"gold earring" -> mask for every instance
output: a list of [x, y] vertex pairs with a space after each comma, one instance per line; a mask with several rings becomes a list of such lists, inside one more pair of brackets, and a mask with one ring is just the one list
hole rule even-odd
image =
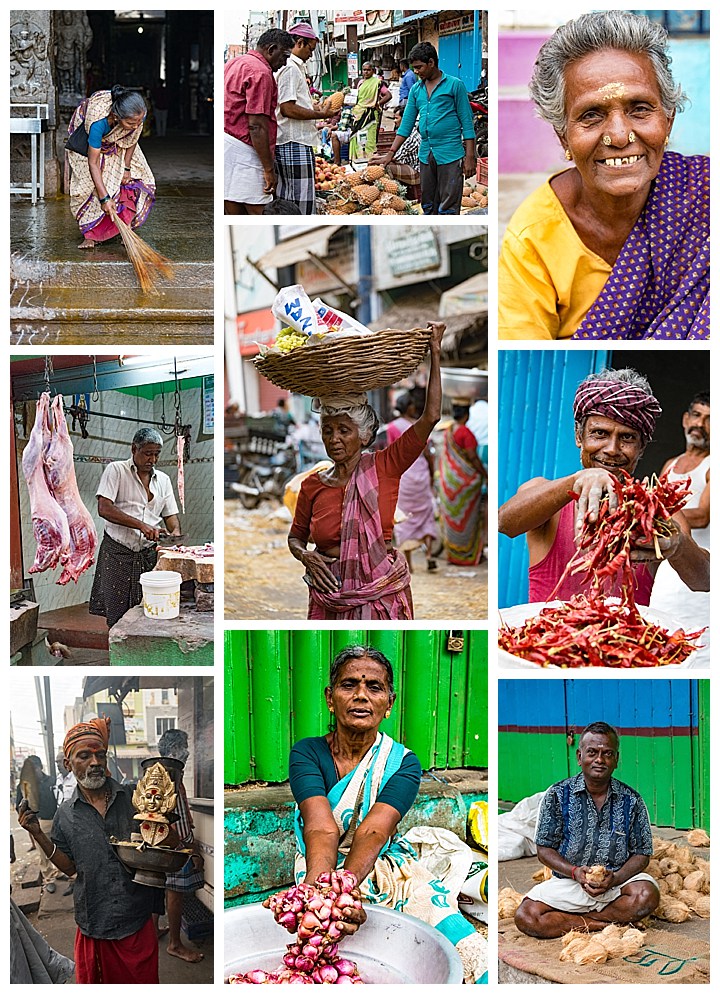
[[602, 139], [603, 144], [606, 146], [610, 146], [612, 143], [612, 138], [608, 135], [604, 135]]
[[391, 713], [389, 709], [387, 712], [386, 710], [385, 718], [389, 718], [389, 717]]
[[666, 148], [669, 145], [670, 139], [669, 135], [667, 136], [666, 136], [664, 144]]
[[636, 136], [634, 132], [630, 131], [628, 135], [628, 143], [632, 144], [636, 142]]
[[571, 152], [569, 149], [565, 149], [565, 150], [564, 154], [567, 161], [571, 161], [573, 157]]

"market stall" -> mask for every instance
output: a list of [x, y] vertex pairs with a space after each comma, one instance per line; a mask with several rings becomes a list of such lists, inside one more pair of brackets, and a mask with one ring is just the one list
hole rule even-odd
[[[11, 360], [11, 659], [16, 665], [154, 662], [211, 662], [213, 585], [207, 571], [213, 534], [212, 491], [214, 393], [212, 356], [181, 353], [162, 361], [153, 356], [51, 356]], [[111, 529], [111, 544], [146, 564], [151, 573], [174, 547], [179, 559], [199, 553], [205, 562], [201, 578], [186, 577], [187, 567], [181, 569], [178, 614], [174, 619], [147, 617], [143, 659], [131, 640], [120, 637], [124, 627], [136, 636], [140, 626], [131, 624], [138, 611], [143, 614], [142, 596], [130, 600], [119, 618], [96, 609], [101, 558]], [[154, 442], [147, 467], [137, 466], [136, 453], [149, 439]], [[114, 588], [127, 580], [118, 571], [102, 574], [102, 581]], [[104, 490], [115, 473], [123, 482], [117, 492]], [[132, 513], [121, 510], [127, 498]]]

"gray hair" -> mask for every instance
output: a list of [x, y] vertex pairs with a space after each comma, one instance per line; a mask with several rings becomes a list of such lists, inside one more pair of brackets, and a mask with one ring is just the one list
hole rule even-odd
[[333, 660], [330, 670], [330, 688], [333, 689], [339, 678], [341, 669], [345, 664], [353, 659], [368, 658], [384, 667], [386, 671], [390, 696], [394, 699], [394, 675], [391, 663], [381, 651], [369, 646], [355, 644], [346, 647], [338, 653]]
[[320, 415], [321, 430], [324, 418], [345, 415], [351, 419], [357, 427], [361, 443], [365, 446], [371, 445], [374, 441], [380, 425], [379, 417], [374, 409], [368, 403], [341, 410], [330, 407], [321, 406]]
[[116, 85], [112, 87], [111, 94], [112, 103], [111, 108], [112, 113], [119, 119], [126, 118], [130, 118], [140, 114], [145, 114], [147, 110], [143, 97], [136, 91]]
[[584, 14], [559, 27], [540, 49], [529, 88], [531, 97], [536, 105], [538, 116], [550, 123], [558, 135], [564, 135], [567, 127], [565, 100], [565, 73], [569, 65], [590, 53], [611, 49], [647, 55], [654, 70], [664, 111], [669, 116], [683, 110], [687, 98], [681, 87], [675, 83], [670, 67], [672, 59], [668, 52], [668, 34], [663, 26], [642, 16], [626, 11], [601, 11]]
[[143, 427], [138, 430], [133, 437], [132, 444], [134, 447], [141, 448], [148, 444], [163, 446], [164, 442], [162, 436], [159, 431], [152, 427]]

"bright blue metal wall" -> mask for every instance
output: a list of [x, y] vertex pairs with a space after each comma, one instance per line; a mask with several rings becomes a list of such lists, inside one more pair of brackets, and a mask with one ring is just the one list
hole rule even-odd
[[[503, 503], [515, 494], [521, 484], [536, 476], [554, 479], [580, 467], [575, 444], [572, 404], [577, 385], [587, 375], [607, 367], [610, 354], [607, 350], [540, 351], [507, 350], [499, 352], [499, 434], [498, 438], [499, 504]], [[499, 575], [498, 596], [500, 608], [527, 602], [527, 549], [524, 535], [511, 540], [499, 535]]]
[[469, 30], [445, 36], [441, 36], [438, 40], [438, 59], [440, 68], [449, 75], [460, 78], [470, 93], [478, 87], [480, 75], [480, 54], [482, 50], [481, 32], [478, 32], [476, 41], [473, 30]]
[[498, 725], [528, 729], [571, 727], [577, 730], [594, 721], [603, 720], [624, 729], [652, 728], [663, 734], [663, 730], [678, 726], [698, 728], [698, 695], [697, 680], [611, 680], [607, 680], [503, 680], [499, 682], [498, 707]]

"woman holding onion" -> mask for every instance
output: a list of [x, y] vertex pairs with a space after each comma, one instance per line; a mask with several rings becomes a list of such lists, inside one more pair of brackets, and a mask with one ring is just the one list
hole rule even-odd
[[[458, 912], [456, 896], [421, 864], [411, 844], [397, 833], [398, 824], [413, 805], [419, 789], [421, 767], [415, 754], [379, 730], [382, 721], [390, 717], [396, 698], [392, 665], [383, 653], [371, 647], [355, 645], [342, 650], [333, 661], [325, 694], [334, 729], [325, 736], [304, 739], [294, 745], [290, 758], [290, 784], [297, 804], [295, 881], [313, 884], [320, 875], [341, 868], [354, 874], [360, 888], [353, 894], [367, 903], [382, 905], [406, 912], [436, 927], [454, 943], [463, 961], [466, 979], [475, 983], [486, 971], [486, 942]], [[353, 907], [346, 909], [338, 928], [345, 935], [354, 933], [367, 920], [365, 910]]]
[[687, 98], [672, 77], [667, 32], [662, 26], [629, 11], [601, 11], [582, 15], [557, 29], [539, 52], [529, 90], [538, 114], [554, 128], [569, 167], [553, 176], [521, 204], [505, 230], [499, 265], [499, 338], [504, 339], [595, 339], [662, 340], [707, 339], [709, 335], [709, 159], [703, 155], [684, 156], [668, 149], [676, 113], [682, 110]]
[[[441, 412], [440, 344], [446, 325], [431, 322], [430, 372], [424, 409], [412, 426], [384, 450], [376, 453], [365, 451], [373, 442], [379, 425], [378, 416], [362, 395], [324, 399], [321, 405], [321, 436], [332, 466], [306, 478], [301, 486], [288, 542], [291, 553], [306, 569], [305, 579], [310, 589], [308, 618], [316, 620], [412, 620], [413, 612], [409, 570], [406, 560], [392, 546], [393, 521], [401, 476], [421, 454]], [[311, 540], [316, 548], [307, 549]]]
[[69, 125], [68, 156], [71, 169], [70, 190], [70, 206], [84, 239], [78, 248], [89, 249], [119, 234], [112, 212], [124, 223], [136, 228], [143, 224], [155, 200], [155, 179], [138, 144], [147, 112], [144, 100], [138, 92], [117, 85], [108, 91], [99, 91], [84, 99], [75, 111]]

